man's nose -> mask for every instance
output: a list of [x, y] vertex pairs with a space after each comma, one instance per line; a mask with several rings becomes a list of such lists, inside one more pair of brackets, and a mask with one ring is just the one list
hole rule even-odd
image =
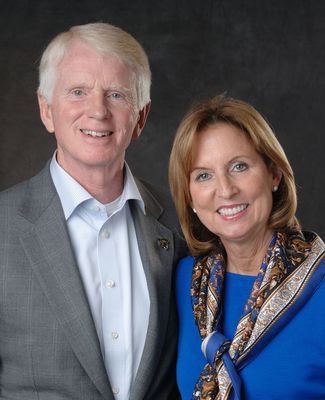
[[104, 94], [99, 93], [95, 94], [94, 94], [89, 98], [88, 103], [88, 117], [100, 120], [107, 118], [110, 114], [110, 110], [109, 109], [107, 100]]

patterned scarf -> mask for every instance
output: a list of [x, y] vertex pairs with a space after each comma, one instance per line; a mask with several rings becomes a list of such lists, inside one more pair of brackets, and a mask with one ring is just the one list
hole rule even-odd
[[[229, 354], [235, 366], [247, 353], [255, 342], [262, 336], [260, 331], [267, 328], [270, 324], [269, 315], [264, 322], [263, 306], [270, 302], [271, 297], [282, 293], [283, 311], [288, 303], [288, 294], [284, 295], [284, 290], [288, 291], [287, 283], [291, 278], [298, 282], [289, 288], [295, 293], [290, 293], [293, 297], [298, 292], [305, 278], [296, 274], [315, 247], [316, 241], [324, 252], [324, 244], [316, 234], [305, 232], [306, 237], [300, 232], [287, 234], [278, 232], [274, 234], [248, 298], [234, 336], [229, 348]], [[191, 292], [192, 306], [196, 322], [202, 339], [206, 338], [210, 334], [215, 331], [220, 331], [221, 323], [222, 295], [225, 270], [225, 253], [222, 248], [220, 251], [198, 259], [193, 267]], [[232, 385], [231, 381], [220, 354], [218, 351], [212, 364], [207, 363], [201, 374], [194, 390], [192, 399], [221, 400], [228, 399]], [[259, 320], [258, 326], [254, 329], [257, 320]]]

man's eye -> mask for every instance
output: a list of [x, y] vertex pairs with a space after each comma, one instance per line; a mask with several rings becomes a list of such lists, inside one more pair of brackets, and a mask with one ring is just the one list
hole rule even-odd
[[73, 95], [74, 95], [78, 97], [82, 96], [83, 95], [83, 91], [80, 89], [75, 89], [72, 91]]
[[116, 92], [113, 92], [111, 93], [107, 96], [113, 99], [122, 99], [123, 97], [124, 96], [120, 93]]

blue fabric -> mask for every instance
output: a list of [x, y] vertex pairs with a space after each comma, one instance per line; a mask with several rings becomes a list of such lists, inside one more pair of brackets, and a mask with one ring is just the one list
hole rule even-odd
[[251, 292], [252, 286], [255, 281], [256, 277], [254, 276], [239, 275], [237, 274], [226, 272], [225, 279], [224, 291], [223, 296], [223, 320], [222, 322], [223, 332], [226, 337], [232, 340], [233, 339], [238, 322], [242, 315], [245, 304]]
[[210, 365], [214, 365], [214, 361], [217, 353], [222, 353], [221, 357], [223, 361], [225, 367], [231, 380], [234, 392], [235, 400], [240, 400], [241, 396], [241, 380], [239, 376], [235, 366], [230, 356], [228, 351], [231, 343], [223, 334], [217, 331], [213, 331], [208, 337], [206, 337], [203, 343], [207, 341], [206, 349], [205, 354], [206, 358]]
[[179, 315], [179, 341], [178, 350], [177, 373], [177, 381], [183, 400], [187, 400], [191, 399], [192, 392], [201, 372], [207, 362], [201, 351], [201, 338], [195, 323], [191, 303], [190, 292], [192, 269], [194, 261], [193, 257], [187, 257], [180, 261], [177, 269], [176, 284], [176, 290]]
[[[325, 400], [325, 285], [322, 281], [319, 287], [307, 303], [293, 319], [274, 337], [267, 344], [256, 356], [252, 361], [239, 371], [242, 380], [244, 399], [249, 400], [258, 400], [262, 399], [273, 400], [287, 399], [291, 400]], [[177, 380], [183, 400], [191, 400], [192, 390], [206, 362], [201, 350], [201, 340], [193, 316], [190, 297], [190, 292], [192, 268], [194, 260], [191, 256], [180, 261], [177, 271], [176, 284], [180, 327], [177, 368]], [[227, 274], [225, 294], [226, 298], [224, 312], [224, 332], [231, 340], [240, 317], [254, 278], [233, 274]], [[325, 268], [324, 259], [318, 268]]]

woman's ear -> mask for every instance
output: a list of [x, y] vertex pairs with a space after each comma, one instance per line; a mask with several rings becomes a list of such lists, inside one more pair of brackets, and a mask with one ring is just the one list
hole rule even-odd
[[272, 167], [271, 165], [272, 180], [273, 188], [278, 188], [279, 185], [281, 181], [283, 175], [279, 168], [277, 166], [273, 165]]

